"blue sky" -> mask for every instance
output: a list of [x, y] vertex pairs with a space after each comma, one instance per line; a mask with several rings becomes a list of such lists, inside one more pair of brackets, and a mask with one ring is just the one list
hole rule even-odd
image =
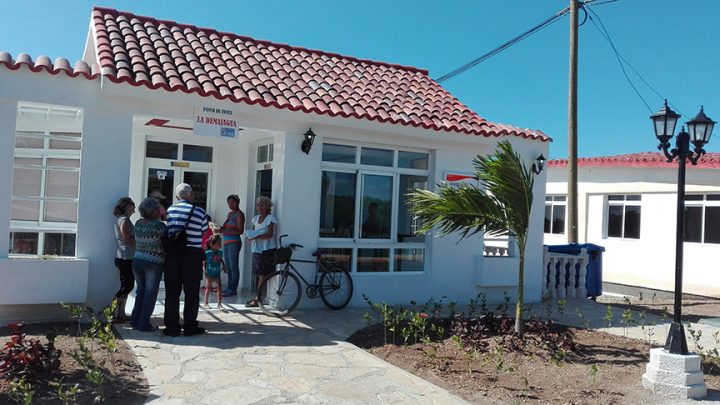
[[[490, 50], [535, 25], [569, 4], [567, 0], [447, 0], [277, 1], [105, 1], [99, 4], [84, 0], [2, 1], [0, 49], [14, 55], [24, 51], [32, 56], [66, 57], [73, 62], [81, 57], [86, 38], [92, 5], [97, 5], [288, 44], [363, 58], [425, 68], [434, 79]], [[688, 121], [703, 103], [709, 117], [720, 121], [720, 0], [620, 0], [592, 7], [606, 27], [618, 50]], [[491, 121], [540, 129], [555, 139], [550, 148], [550, 158], [567, 157], [568, 16], [563, 18], [531, 37], [442, 85], [477, 113]], [[580, 29], [579, 94], [579, 156], [597, 156], [655, 150], [657, 144], [648, 118], [651, 113], [627, 83], [609, 45], [589, 19]], [[628, 71], [653, 112], [662, 107], [662, 99]], [[720, 153], [720, 125], [706, 150]]]

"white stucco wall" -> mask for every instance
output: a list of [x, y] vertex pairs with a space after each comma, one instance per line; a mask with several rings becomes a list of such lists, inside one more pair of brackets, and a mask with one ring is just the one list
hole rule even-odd
[[[603, 281], [642, 286], [669, 291], [674, 290], [677, 186], [677, 168], [638, 168], [580, 167], [578, 175], [579, 242], [595, 243], [606, 248], [603, 258]], [[720, 255], [720, 244], [684, 243], [683, 292], [712, 296], [720, 296], [720, 274], [715, 263]], [[641, 194], [641, 220], [640, 239], [605, 238], [607, 194]], [[720, 193], [720, 174], [717, 169], [703, 169], [688, 166], [686, 193]], [[547, 194], [567, 194], [567, 172], [565, 168], [550, 167], [548, 171]], [[566, 243], [566, 235], [545, 235], [545, 244], [557, 244]]]
[[[118, 286], [117, 272], [113, 264], [115, 246], [111, 210], [118, 198], [127, 195], [139, 202], [143, 197], [144, 141], [149, 137], [213, 146], [216, 154], [210, 188], [212, 193], [208, 212], [221, 223], [227, 212], [225, 197], [237, 192], [249, 220], [254, 212], [255, 148], [260, 142], [274, 142], [273, 179], [274, 214], [280, 218], [278, 233], [289, 234], [288, 241], [306, 246], [297, 256], [307, 258], [318, 245], [321, 179], [321, 151], [324, 140], [335, 142], [350, 141], [364, 145], [393, 148], [412, 148], [430, 151], [429, 184], [436, 184], [447, 171], [471, 172], [474, 155], [491, 153], [499, 139], [508, 139], [529, 164], [541, 153], [547, 155], [548, 144], [515, 137], [489, 138], [433, 131], [361, 120], [337, 118], [230, 103], [179, 92], [174, 93], [80, 78], [32, 73], [23, 68], [16, 72], [0, 69], [0, 87], [3, 91], [0, 101], [0, 139], [5, 148], [0, 148], [0, 168], [6, 175], [0, 177], [0, 188], [7, 190], [0, 199], [0, 227], [9, 228], [12, 160], [17, 102], [23, 101], [80, 107], [84, 113], [77, 251], [78, 282], [86, 286], [57, 289], [48, 299], [59, 301], [85, 300], [87, 305], [98, 308], [108, 303]], [[419, 273], [378, 274], [354, 273], [355, 293], [351, 305], [364, 305], [362, 294], [367, 294], [377, 301], [404, 303], [442, 297], [463, 303], [484, 291], [492, 302], [501, 300], [504, 292], [516, 299], [517, 281], [517, 258], [483, 258], [482, 237], [476, 236], [458, 243], [458, 237], [428, 237], [426, 248], [427, 271]], [[219, 139], [195, 136], [189, 131], [163, 129], [144, 126], [145, 118], [166, 117], [191, 123], [194, 107], [209, 106], [232, 109], [239, 126], [246, 128], [236, 139]], [[542, 231], [545, 171], [537, 177], [526, 263], [526, 302], [540, 300], [540, 270], [542, 262]], [[7, 283], [19, 283], [3, 272], [20, 271], [7, 258], [8, 246], [7, 232], [0, 232], [0, 262], [0, 273], [5, 291], [0, 306], [31, 303]], [[311, 126], [318, 135], [309, 156], [300, 151], [301, 135]], [[241, 286], [249, 286], [250, 257], [249, 246], [243, 246], [241, 263]], [[36, 283], [56, 287], [56, 273], [45, 277], [37, 276]], [[304, 298], [303, 305], [322, 305]], [[44, 274], [42, 269], [35, 269], [33, 274]], [[313, 274], [307, 265], [302, 271]]]

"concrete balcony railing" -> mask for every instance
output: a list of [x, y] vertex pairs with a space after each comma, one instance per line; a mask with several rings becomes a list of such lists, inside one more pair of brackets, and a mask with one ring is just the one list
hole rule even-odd
[[589, 262], [588, 250], [583, 247], [578, 255], [549, 252], [545, 246], [543, 258], [543, 294], [553, 298], [585, 298], [587, 294], [586, 284], [587, 268]]

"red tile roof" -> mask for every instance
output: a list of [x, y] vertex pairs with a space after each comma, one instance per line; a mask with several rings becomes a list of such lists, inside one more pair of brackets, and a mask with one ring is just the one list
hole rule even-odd
[[415, 68], [360, 59], [327, 52], [284, 45], [169, 21], [163, 21], [106, 8], [94, 8], [91, 21], [96, 50], [97, 65], [78, 62], [73, 70], [65, 59], [57, 59], [53, 65], [47, 57], [40, 57], [33, 63], [29, 56], [21, 54], [15, 62], [8, 53], [0, 53], [0, 65], [15, 70], [25, 65], [35, 72], [45, 70], [53, 75], [63, 72], [70, 76], [82, 75], [89, 79], [95, 78], [100, 74], [114, 82], [170, 91], [179, 91], [238, 102], [331, 116], [349, 117], [449, 132], [457, 132], [486, 137], [515, 136], [543, 141], [551, 141], [543, 132], [489, 122], [472, 111], [428, 76], [427, 71]]
[[[627, 154], [611, 156], [586, 158], [578, 158], [577, 163], [579, 167], [636, 167], [673, 168], [677, 168], [677, 162], [667, 162], [666, 158], [662, 153], [654, 152], [642, 152], [644, 153]], [[708, 153], [701, 157], [696, 166], [694, 166], [688, 163], [687, 167], [708, 168], [720, 168], [720, 153]], [[547, 162], [548, 167], [566, 167], [568, 162], [567, 159], [554, 159]]]
[[57, 58], [53, 63], [48, 56], [39, 56], [34, 62], [28, 54], [22, 53], [18, 55], [16, 61], [8, 52], [0, 52], [0, 66], [4, 66], [11, 70], [17, 70], [24, 66], [28, 67], [31, 71], [36, 72], [46, 71], [53, 75], [64, 73], [71, 77], [76, 77], [81, 75], [88, 79], [92, 79], [99, 77], [100, 71], [98, 64], [89, 65], [83, 61], [77, 61], [73, 67], [68, 60], [64, 58]]

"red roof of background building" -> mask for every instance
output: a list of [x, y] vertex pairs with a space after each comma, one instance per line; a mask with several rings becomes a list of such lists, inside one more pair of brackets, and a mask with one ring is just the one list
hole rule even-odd
[[[545, 141], [551, 140], [543, 132], [488, 122], [459, 101], [427, 75], [427, 71], [415, 68], [354, 58], [337, 54], [269, 42], [170, 21], [163, 21], [106, 8], [93, 8], [92, 25], [100, 74], [114, 82], [170, 91], [180, 91], [250, 104], [332, 116], [350, 117], [450, 132], [457, 132], [488, 137], [517, 136]], [[72, 69], [65, 59], [58, 59], [54, 66], [47, 57], [39, 57], [35, 63], [24, 53], [14, 62], [8, 53], [0, 53], [0, 64], [14, 70], [25, 64], [36, 72], [44, 69], [53, 74], [64, 72], [70, 76], [82, 75], [90, 79], [98, 76], [97, 66], [77, 65]]]
[[[644, 153], [627, 154], [611, 156], [586, 158], [578, 158], [577, 163], [579, 167], [640, 167], [645, 168], [649, 167], [662, 168], [677, 168], [677, 162], [667, 162], [666, 158], [662, 153], [656, 152], [642, 152]], [[720, 168], [720, 153], [708, 153], [701, 157], [696, 166], [694, 166], [688, 163], [687, 167], [708, 168]], [[566, 167], [568, 162], [567, 159], [554, 159], [547, 162], [548, 167]]]

